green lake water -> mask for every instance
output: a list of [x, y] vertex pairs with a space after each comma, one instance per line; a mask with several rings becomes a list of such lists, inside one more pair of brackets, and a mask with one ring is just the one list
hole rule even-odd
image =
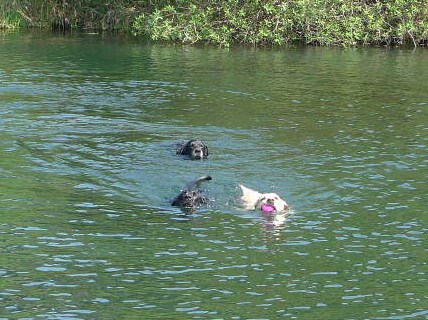
[[[428, 50], [372, 48], [343, 49], [319, 47], [272, 49], [197, 47], [151, 44], [142, 39], [90, 34], [57, 35], [36, 32], [32, 33], [0, 33], [0, 319], [93, 320], [124, 319], [428, 319], [427, 181], [428, 153]], [[260, 191], [278, 192], [292, 207], [292, 214], [281, 225], [257, 212], [242, 211], [237, 202], [239, 183]], [[214, 178], [203, 186], [210, 198], [210, 206], [188, 217], [168, 204], [188, 181], [206, 173]], [[195, 137], [207, 142], [211, 153], [207, 161], [189, 161], [175, 154], [176, 143]]]

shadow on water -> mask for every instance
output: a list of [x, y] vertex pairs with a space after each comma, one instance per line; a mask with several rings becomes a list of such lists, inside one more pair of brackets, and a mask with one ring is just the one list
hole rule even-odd
[[[427, 142], [426, 51], [369, 49], [295, 48], [284, 50], [259, 50], [157, 45], [105, 35], [69, 34], [66, 38], [41, 33], [0, 34], [0, 151], [1, 236], [0, 293], [1, 315], [7, 318], [83, 319], [158, 318], [274, 319], [279, 318], [317, 319], [400, 319], [426, 317], [425, 202], [425, 182]], [[239, 183], [262, 192], [277, 192], [291, 204], [294, 213], [278, 224], [272, 216], [241, 210], [236, 201]], [[188, 181], [208, 173], [214, 180], [202, 186], [212, 201], [193, 215], [186, 215], [169, 204]], [[207, 161], [190, 161], [175, 154], [176, 142], [199, 137], [208, 143], [211, 153]]]

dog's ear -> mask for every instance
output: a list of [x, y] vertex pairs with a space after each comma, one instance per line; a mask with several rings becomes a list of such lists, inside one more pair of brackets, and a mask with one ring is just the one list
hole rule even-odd
[[260, 197], [262, 194], [252, 189], [246, 187], [242, 185], [239, 185], [243, 193], [243, 196], [249, 197], [255, 199], [253, 198], [257, 199], [260, 198]]
[[203, 154], [206, 156], [210, 155], [209, 154], [209, 151], [208, 146], [204, 144], [203, 150]]
[[261, 196], [262, 194], [256, 191], [246, 187], [242, 185], [239, 185], [243, 193], [241, 199], [245, 208], [248, 209], [254, 209], [257, 202]]
[[179, 155], [185, 155], [186, 153], [186, 151], [188, 147], [188, 143], [184, 142], [181, 142], [176, 151], [176, 154]]

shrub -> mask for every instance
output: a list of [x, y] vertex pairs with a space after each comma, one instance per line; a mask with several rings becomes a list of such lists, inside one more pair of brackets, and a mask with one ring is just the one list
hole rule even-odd
[[259, 45], [283, 45], [299, 42], [310, 44], [350, 46], [364, 44], [384, 44], [389, 45], [411, 43], [415, 46], [428, 43], [428, 0], [113, 0], [109, 1], [99, 0], [1, 0], [0, 5], [0, 28], [15, 28], [24, 26], [37, 27], [48, 27], [66, 20], [73, 27], [107, 30], [126, 30], [145, 35], [156, 41], [173, 41], [187, 43], [206, 42], [226, 46], [236, 43]]

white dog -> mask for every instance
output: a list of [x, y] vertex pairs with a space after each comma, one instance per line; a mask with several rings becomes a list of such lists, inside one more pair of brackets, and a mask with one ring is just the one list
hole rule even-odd
[[241, 189], [243, 194], [241, 198], [242, 202], [244, 208], [248, 210], [259, 210], [263, 212], [283, 212], [289, 210], [289, 205], [275, 193], [261, 193], [257, 191], [253, 190], [242, 185], [239, 185]]

